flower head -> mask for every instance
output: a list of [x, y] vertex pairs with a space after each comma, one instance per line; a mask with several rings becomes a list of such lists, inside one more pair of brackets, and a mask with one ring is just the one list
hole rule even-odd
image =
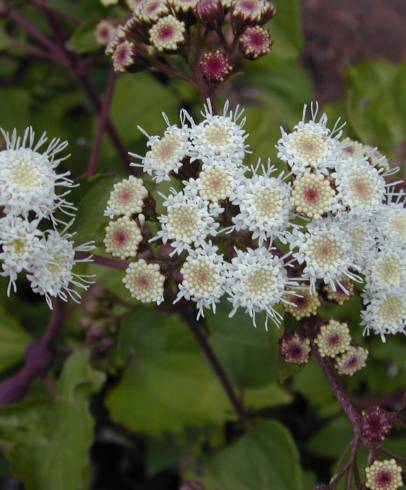
[[392, 459], [391, 460], [375, 461], [369, 466], [366, 469], [366, 486], [372, 490], [396, 490], [403, 486], [402, 475], [402, 468], [396, 464], [396, 460]]
[[385, 181], [380, 172], [373, 167], [365, 160], [356, 160], [344, 163], [338, 166], [333, 176], [337, 186], [339, 197], [343, 205], [353, 211], [365, 213], [374, 210], [381, 205], [385, 197]]
[[379, 406], [373, 406], [368, 409], [362, 413], [361, 425], [363, 438], [364, 437], [371, 441], [381, 441], [385, 439], [388, 435], [390, 431], [391, 427], [391, 418], [390, 414]]
[[113, 24], [110, 21], [106, 20], [101, 20], [97, 25], [95, 31], [95, 36], [97, 41], [99, 45], [106, 46], [111, 41], [115, 28]]
[[136, 256], [138, 251], [138, 246], [142, 240], [142, 235], [138, 224], [127, 216], [123, 216], [114, 221], [110, 221], [106, 229], [104, 243], [106, 250], [114, 256], [119, 257], [123, 259]]
[[310, 357], [311, 348], [310, 347], [310, 341], [297, 332], [288, 332], [283, 335], [280, 340], [280, 351], [281, 355], [285, 362], [301, 365], [307, 363]]
[[0, 218], [0, 244], [1, 250], [0, 255], [0, 259], [2, 263], [2, 270], [1, 275], [9, 278], [9, 284], [7, 293], [10, 294], [11, 287], [16, 292], [16, 283], [17, 275], [24, 270], [31, 270], [34, 258], [39, 255], [43, 248], [43, 233], [39, 230], [37, 221], [30, 222], [27, 220], [11, 215]]
[[330, 212], [337, 209], [337, 205], [335, 193], [328, 179], [322, 175], [306, 172], [304, 175], [295, 179], [291, 196], [291, 201], [295, 208], [296, 212], [306, 217], [317, 219]]
[[404, 288], [406, 284], [406, 258], [404, 252], [395, 248], [392, 244], [386, 243], [386, 246], [381, 246], [381, 250], [372, 255], [367, 265], [366, 278], [369, 290], [375, 290], [377, 291], [400, 288]]
[[260, 23], [266, 16], [268, 12], [269, 8], [269, 2], [265, 0], [234, 0], [232, 3], [232, 10], [231, 14], [234, 21], [238, 21], [245, 24], [250, 23]]
[[146, 133], [148, 139], [147, 146], [150, 148], [144, 157], [133, 154], [131, 154], [141, 160], [141, 164], [132, 164], [135, 166], [141, 166], [146, 173], [153, 176], [153, 178], [157, 183], [166, 180], [170, 180], [170, 173], [177, 173], [182, 165], [183, 160], [188, 154], [190, 149], [189, 136], [189, 132], [187, 128], [183, 126], [179, 128], [173, 125], [169, 125], [162, 137], [158, 136], [150, 136]]
[[156, 22], [160, 18], [168, 14], [169, 11], [166, 0], [143, 0], [139, 7], [135, 9], [135, 14], [141, 21], [149, 23]]
[[403, 290], [397, 291], [381, 291], [378, 293], [366, 291], [363, 296], [366, 307], [361, 313], [361, 319], [364, 326], [364, 333], [368, 334], [372, 331], [381, 335], [382, 340], [385, 340], [385, 335], [405, 332], [406, 322], [406, 298]]
[[142, 180], [131, 175], [130, 177], [119, 182], [114, 185], [109, 198], [105, 212], [105, 215], [114, 218], [120, 216], [130, 216], [141, 212], [143, 207], [143, 202], [148, 194], [147, 190], [144, 186]]
[[194, 246], [198, 247], [203, 245], [206, 239], [217, 234], [218, 223], [216, 223], [214, 218], [218, 216], [222, 209], [215, 204], [211, 204], [197, 195], [192, 194], [178, 193], [173, 190], [171, 194], [166, 199], [163, 204], [166, 209], [166, 214], [160, 216], [161, 229], [153, 239], [161, 239], [165, 244], [169, 241], [178, 254], [185, 250], [189, 250]]
[[192, 149], [193, 158], [202, 160], [204, 166], [209, 166], [221, 160], [225, 164], [235, 167], [241, 165], [247, 150], [247, 145], [244, 143], [248, 135], [244, 130], [245, 119], [241, 119], [243, 111], [238, 107], [233, 111], [228, 112], [228, 103], [224, 105], [223, 115], [214, 115], [209, 101], [203, 113], [204, 119], [200, 124], [196, 124], [191, 119], [192, 125], [191, 131]]
[[233, 204], [238, 205], [240, 212], [233, 217], [234, 228], [238, 230], [244, 229], [253, 232], [253, 239], [258, 238], [260, 244], [267, 239], [283, 239], [287, 235], [290, 224], [291, 211], [290, 196], [290, 186], [280, 178], [271, 177], [272, 167], [265, 175], [255, 175], [251, 178], [245, 178], [240, 180], [233, 194], [232, 199]]
[[200, 59], [199, 63], [200, 69], [203, 75], [208, 81], [213, 82], [219, 83], [224, 81], [228, 77], [232, 71], [233, 67], [229, 58], [227, 54], [222, 50], [218, 49], [213, 51], [203, 53]]
[[316, 315], [317, 311], [320, 306], [320, 300], [318, 294], [314, 292], [312, 292], [308, 286], [304, 284], [300, 284], [298, 288], [294, 288], [292, 294], [286, 296], [287, 302], [283, 306], [285, 310], [293, 316], [296, 320], [300, 320], [303, 318], [309, 317]]
[[327, 324], [321, 326], [320, 331], [315, 340], [315, 342], [322, 357], [335, 357], [339, 354], [348, 350], [350, 346], [351, 338], [348, 326], [346, 323], [339, 322], [331, 319]]
[[359, 282], [359, 277], [350, 272], [350, 269], [358, 269], [354, 261], [349, 240], [345, 231], [335, 222], [331, 220], [323, 220], [308, 226], [308, 233], [297, 232], [293, 234], [290, 240], [292, 247], [298, 248], [298, 251], [292, 254], [300, 264], [305, 263], [304, 275], [309, 278], [312, 291], [315, 290], [316, 280], [323, 280], [326, 284], [330, 284], [334, 292], [338, 285], [345, 290], [341, 282], [341, 277], [346, 276]]
[[257, 59], [262, 56], [270, 52], [272, 44], [272, 39], [271, 34], [267, 30], [260, 26], [251, 26], [246, 29], [239, 39], [239, 49], [243, 56], [247, 58], [252, 60]]
[[124, 284], [129, 291], [132, 297], [133, 297], [144, 303], [148, 303], [153, 302], [159, 304], [163, 301], [163, 288], [165, 277], [161, 272], [158, 264], [148, 264], [142, 259], [135, 262], [130, 263], [126, 271], [123, 281]]
[[285, 295], [291, 293], [291, 288], [298, 285], [297, 281], [288, 277], [283, 260], [273, 254], [267, 248], [261, 247], [254, 250], [250, 249], [246, 251], [236, 250], [237, 255], [233, 258], [229, 267], [227, 281], [227, 291], [229, 295], [229, 299], [233, 307], [230, 317], [234, 315], [238, 308], [243, 308], [252, 318], [255, 326], [255, 317], [257, 313], [264, 312], [266, 316], [266, 329], [269, 317], [278, 325], [283, 317], [275, 308], [277, 304], [286, 302]]
[[348, 277], [344, 276], [344, 277], [340, 279], [340, 283], [342, 284], [343, 288], [338, 285], [334, 291], [331, 286], [332, 285], [327, 285], [324, 287], [324, 291], [329, 301], [342, 305], [347, 301], [350, 300], [354, 293], [354, 285], [352, 281]]
[[336, 139], [341, 135], [340, 130], [335, 128], [331, 130], [327, 128], [327, 117], [324, 113], [318, 121], [316, 119], [318, 110], [317, 106], [311, 106], [312, 119], [305, 123], [306, 112], [307, 108], [304, 109], [302, 121], [296, 125], [291, 133], [286, 133], [282, 128], [282, 136], [277, 143], [278, 157], [290, 165], [293, 173], [298, 175], [302, 174], [307, 170], [312, 169], [317, 172], [326, 173], [329, 168], [334, 168], [335, 164], [339, 157], [338, 147]]
[[163, 17], [156, 22], [149, 31], [151, 43], [155, 46], [158, 51], [176, 51], [180, 45], [184, 42], [185, 24], [172, 15], [167, 15], [169, 16]]
[[6, 144], [6, 149], [0, 152], [0, 206], [4, 206], [4, 212], [26, 216], [31, 212], [35, 213], [38, 218], [53, 218], [53, 213], [59, 208], [68, 215], [73, 206], [64, 199], [66, 191], [58, 195], [57, 188], [68, 189], [73, 187], [73, 182], [68, 178], [69, 172], [57, 174], [55, 169], [66, 157], [57, 156], [67, 147], [67, 142], [62, 142], [58, 139], [52, 139], [45, 148], [41, 149], [48, 140], [45, 132], [35, 143], [35, 133], [32, 128], [27, 128], [22, 137], [17, 135], [15, 130], [11, 135], [2, 131]]
[[112, 57], [114, 70], [117, 72], [125, 72], [130, 67], [135, 64], [139, 53], [139, 51], [135, 43], [129, 40], [125, 40], [117, 45], [112, 55]]
[[241, 176], [241, 172], [236, 171], [225, 165], [219, 164], [207, 167], [199, 173], [199, 177], [195, 180], [192, 179], [187, 182], [185, 189], [191, 192], [196, 192], [204, 199], [214, 202], [221, 201], [230, 198], [235, 190]]
[[73, 272], [75, 264], [79, 262], [91, 262], [91, 256], [81, 259], [75, 258], [76, 252], [88, 252], [94, 249], [94, 243], [90, 242], [76, 247], [71, 239], [72, 235], [65, 233], [60, 235], [55, 229], [47, 232], [42, 241], [42, 249], [38, 249], [27, 277], [34, 292], [44, 296], [50, 308], [52, 309], [52, 297], [58, 297], [64, 301], [71, 299], [78, 303], [80, 299], [80, 295], [77, 289], [81, 289], [86, 290], [92, 282], [92, 276], [78, 274]]
[[198, 313], [197, 317], [204, 316], [203, 309], [210, 308], [215, 312], [216, 304], [224, 293], [225, 273], [225, 266], [222, 256], [217, 253], [217, 248], [207, 244], [196, 250], [191, 250], [180, 271], [183, 278], [179, 286], [179, 292], [177, 296], [176, 301], [182, 298], [193, 301], [197, 304]]
[[352, 376], [356, 372], [365, 367], [368, 354], [368, 350], [361, 347], [356, 347], [350, 346], [348, 350], [341, 355], [336, 359], [336, 367], [339, 374], [344, 375], [348, 375]]

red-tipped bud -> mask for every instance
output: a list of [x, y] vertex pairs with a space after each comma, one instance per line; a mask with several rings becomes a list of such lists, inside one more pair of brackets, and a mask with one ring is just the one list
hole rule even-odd
[[362, 435], [367, 439], [371, 441], [375, 441], [384, 440], [390, 432], [391, 426], [391, 419], [390, 414], [380, 407], [376, 406], [370, 408], [362, 413], [361, 426], [362, 431]]
[[269, 2], [266, 0], [235, 0], [233, 4], [231, 12], [232, 22], [235, 29], [240, 30], [244, 25], [257, 24], [263, 24], [269, 16]]
[[115, 31], [115, 27], [111, 22], [106, 20], [103, 20], [97, 24], [95, 31], [96, 42], [102, 46], [107, 46], [110, 42], [113, 36]]
[[268, 53], [271, 49], [272, 43], [272, 39], [270, 33], [266, 30], [260, 26], [254, 26], [252, 27], [248, 27], [240, 38], [239, 41], [239, 50], [243, 56], [249, 59], [256, 59]]
[[201, 22], [205, 23], [210, 26], [214, 26], [218, 24], [223, 20], [224, 14], [223, 8], [219, 0], [200, 0], [196, 7], [196, 15]]
[[296, 332], [287, 332], [281, 337], [279, 345], [281, 355], [285, 362], [296, 364], [304, 364], [308, 362], [310, 355], [311, 350], [310, 345], [310, 341], [302, 335]]
[[130, 41], [126, 40], [119, 44], [114, 51], [112, 56], [114, 71], [119, 72], [133, 71], [136, 67], [136, 65], [139, 60], [141, 54], [139, 49], [136, 44]]
[[231, 64], [230, 60], [226, 53], [219, 49], [211, 52], [204, 53], [201, 57], [200, 62], [200, 68], [205, 79], [211, 82], [219, 83], [224, 81], [229, 75], [232, 71], [233, 67]]

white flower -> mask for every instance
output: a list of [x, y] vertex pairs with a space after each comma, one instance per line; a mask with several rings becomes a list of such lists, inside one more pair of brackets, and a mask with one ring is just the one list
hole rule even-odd
[[151, 43], [158, 51], [174, 51], [178, 49], [181, 44], [185, 41], [185, 32], [186, 28], [184, 23], [172, 15], [168, 15], [159, 19], [152, 27], [149, 31], [149, 35]]
[[172, 126], [164, 113], [163, 116], [168, 126], [163, 136], [151, 136], [139, 127], [140, 131], [148, 138], [147, 145], [150, 149], [144, 157], [136, 154], [129, 153], [141, 161], [141, 164], [131, 164], [134, 166], [142, 167], [145, 172], [153, 177], [154, 182], [169, 180], [171, 172], [177, 173], [182, 164], [184, 159], [188, 156], [190, 151], [189, 134], [189, 129], [185, 126], [183, 116], [182, 117], [182, 127]]
[[165, 277], [160, 271], [160, 268], [158, 264], [148, 264], [142, 259], [136, 262], [130, 263], [126, 271], [123, 283], [130, 292], [131, 296], [144, 303], [148, 303], [153, 302], [159, 305], [163, 300], [163, 288]]
[[245, 118], [241, 119], [243, 112], [238, 106], [234, 110], [229, 110], [229, 105], [227, 101], [224, 107], [223, 115], [214, 115], [211, 105], [210, 100], [208, 100], [202, 113], [204, 120], [197, 125], [190, 116], [185, 112], [185, 116], [189, 119], [192, 125], [191, 131], [192, 151], [193, 158], [203, 161], [203, 167], [212, 165], [220, 160], [224, 164], [234, 167], [241, 165], [249, 147], [244, 143], [248, 136], [243, 128], [245, 123]]
[[359, 160], [348, 161], [338, 166], [335, 173], [332, 174], [335, 180], [341, 202], [346, 207], [356, 212], [369, 212], [374, 210], [383, 203], [385, 197], [386, 189], [385, 179], [377, 169], [373, 167], [365, 160]]
[[278, 325], [283, 317], [275, 308], [277, 304], [287, 302], [285, 295], [295, 292], [290, 288], [298, 287], [298, 280], [288, 278], [283, 259], [273, 255], [268, 249], [261, 247], [254, 250], [250, 249], [246, 251], [236, 250], [236, 256], [232, 259], [227, 276], [226, 291], [229, 295], [229, 299], [233, 307], [229, 317], [234, 315], [239, 307], [243, 308], [252, 318], [255, 326], [255, 317], [257, 313], [265, 312], [266, 316], [265, 328], [270, 317]]
[[1, 275], [9, 278], [9, 283], [7, 293], [9, 295], [12, 287], [14, 292], [16, 291], [16, 286], [15, 282], [18, 274], [24, 270], [26, 271], [31, 269], [34, 258], [43, 249], [42, 232], [37, 229], [38, 223], [37, 221], [30, 222], [19, 217], [9, 215], [0, 219], [0, 244], [1, 248], [0, 257], [2, 268]]
[[311, 120], [305, 123], [307, 107], [306, 105], [304, 108], [302, 121], [295, 125], [292, 133], [287, 133], [281, 128], [282, 136], [277, 143], [278, 157], [290, 165], [293, 173], [299, 175], [311, 168], [318, 172], [326, 173], [329, 168], [334, 168], [340, 157], [340, 149], [337, 140], [341, 135], [341, 127], [338, 126], [338, 121], [331, 131], [327, 126], [327, 117], [324, 113], [317, 122], [317, 118], [318, 106], [311, 104]]
[[360, 267], [364, 267], [376, 249], [376, 227], [371, 217], [362, 214], [348, 213], [341, 213], [335, 221], [347, 235], [350, 242], [351, 251], [354, 258], [354, 262]]
[[364, 304], [366, 304], [366, 309], [361, 312], [361, 322], [364, 327], [364, 334], [368, 334], [372, 331], [380, 335], [383, 341], [385, 341], [385, 335], [390, 334], [405, 333], [406, 319], [406, 295], [404, 289], [401, 291], [380, 291], [377, 293], [367, 291], [363, 294]]
[[196, 195], [192, 194], [178, 193], [172, 188], [171, 193], [166, 199], [163, 204], [167, 210], [166, 214], [159, 217], [161, 225], [161, 229], [152, 240], [161, 239], [165, 244], [169, 241], [174, 248], [176, 253], [180, 254], [184, 250], [190, 250], [193, 245], [196, 247], [203, 245], [207, 237], [216, 235], [219, 224], [215, 222], [215, 218], [221, 213], [222, 209], [216, 203], [211, 204], [207, 201]]
[[81, 259], [75, 258], [75, 252], [88, 252], [94, 249], [94, 242], [89, 242], [75, 247], [74, 243], [71, 239], [73, 235], [64, 233], [60, 234], [54, 230], [48, 230], [42, 240], [42, 249], [37, 251], [27, 277], [34, 292], [44, 296], [50, 308], [52, 309], [52, 297], [58, 297], [66, 302], [70, 297], [74, 302], [79, 302], [80, 295], [76, 288], [86, 290], [92, 282], [90, 279], [94, 276], [77, 274], [73, 272], [74, 265], [79, 262], [89, 262], [92, 260], [91, 256]]
[[123, 216], [115, 221], [111, 221], [106, 228], [104, 243], [106, 250], [114, 256], [124, 259], [127, 257], [133, 257], [137, 255], [138, 250], [138, 246], [142, 240], [141, 230], [136, 222], [127, 216]]
[[243, 170], [239, 171], [231, 168], [224, 164], [217, 163], [212, 166], [203, 169], [199, 174], [198, 178], [185, 182], [185, 192], [192, 192], [197, 193], [204, 199], [215, 202], [227, 199], [235, 192], [236, 187], [243, 175]]
[[343, 160], [351, 160], [356, 159], [354, 160], [364, 159], [368, 152], [365, 145], [357, 141], [351, 139], [347, 137], [339, 143], [341, 153], [340, 155]]
[[204, 315], [203, 308], [211, 308], [215, 313], [216, 304], [224, 293], [225, 275], [226, 268], [222, 256], [217, 253], [218, 249], [210, 244], [204, 244], [200, 249], [190, 251], [190, 252], [180, 271], [183, 279], [179, 286], [179, 291], [175, 301], [176, 302], [183, 298], [196, 303], [198, 311], [197, 318]]
[[143, 206], [143, 202], [148, 194], [147, 190], [144, 186], [142, 180], [131, 175], [130, 177], [119, 182], [114, 185], [107, 204], [107, 207], [104, 214], [112, 218], [124, 215], [129, 217], [133, 214], [141, 213]]
[[283, 174], [276, 178], [269, 175], [275, 170], [269, 166], [267, 170], [263, 168], [265, 175], [256, 175], [254, 169], [254, 174], [252, 178], [244, 178], [240, 180], [231, 198], [233, 204], [238, 205], [241, 211], [232, 218], [234, 225], [229, 229], [242, 230], [250, 230], [253, 234], [253, 239], [259, 239], [259, 244], [268, 239], [279, 239], [284, 240], [290, 226], [290, 218], [292, 206], [290, 202], [290, 194], [291, 190], [290, 186], [283, 181]]
[[51, 140], [47, 146], [41, 150], [48, 140], [45, 132], [35, 143], [35, 134], [32, 128], [27, 128], [21, 138], [14, 129], [11, 135], [1, 130], [6, 143], [6, 149], [0, 152], [0, 206], [4, 206], [4, 212], [27, 216], [32, 211], [40, 218], [50, 218], [55, 222], [52, 213], [58, 208], [69, 215], [74, 207], [64, 199], [69, 190], [57, 195], [56, 188], [73, 188], [73, 183], [68, 177], [70, 172], [57, 174], [55, 170], [59, 163], [67, 157], [57, 157], [66, 147], [68, 142], [62, 142], [58, 139]]
[[345, 292], [345, 288], [341, 281], [342, 277], [346, 276], [355, 281], [360, 281], [360, 278], [351, 271], [351, 269], [359, 270], [358, 266], [356, 265], [352, 254], [351, 245], [348, 235], [338, 222], [328, 219], [324, 219], [315, 222], [309, 225], [307, 233], [294, 231], [291, 237], [291, 247], [299, 250], [293, 253], [299, 264], [305, 264], [304, 272], [304, 276], [310, 280], [311, 291], [315, 291], [316, 281], [321, 279], [335, 291], [337, 284]]
[[291, 201], [298, 213], [306, 217], [316, 219], [327, 213], [337, 211], [339, 207], [336, 196], [336, 194], [327, 178], [320, 174], [315, 174], [306, 172], [303, 176], [296, 178], [294, 182], [291, 197]]
[[373, 218], [376, 220], [379, 234], [378, 238], [381, 240], [388, 240], [394, 246], [406, 247], [406, 209], [403, 202], [395, 203], [394, 202], [387, 205], [381, 206], [377, 211]]
[[368, 289], [372, 291], [384, 291], [390, 289], [394, 290], [394, 289], [398, 288], [402, 289], [406, 287], [406, 257], [403, 250], [397, 250], [390, 242], [380, 246], [381, 250], [376, 252], [367, 262], [366, 279]]

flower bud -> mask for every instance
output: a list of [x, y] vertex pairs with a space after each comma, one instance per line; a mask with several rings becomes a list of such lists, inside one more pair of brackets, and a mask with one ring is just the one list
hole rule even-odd
[[375, 441], [384, 440], [388, 435], [390, 431], [391, 427], [391, 419], [390, 414], [380, 407], [378, 406], [374, 406], [362, 412], [361, 427], [363, 437], [371, 441]]
[[281, 338], [279, 342], [280, 353], [285, 362], [296, 364], [304, 364], [308, 362], [310, 355], [311, 350], [310, 345], [310, 341], [302, 335], [296, 332], [285, 332]]
[[180, 45], [184, 42], [185, 24], [172, 15], [167, 16], [159, 19], [157, 23], [153, 25], [149, 32], [151, 42], [158, 51], [176, 51]]
[[103, 46], [107, 46], [111, 40], [113, 36], [115, 31], [115, 27], [114, 26], [110, 21], [106, 20], [103, 20], [97, 24], [95, 31], [95, 35], [97, 43]]
[[237, 31], [241, 31], [244, 26], [255, 24], [263, 24], [269, 16], [269, 2], [266, 0], [235, 0], [231, 9], [231, 18], [234, 30]]
[[214, 27], [219, 24], [223, 20], [224, 14], [223, 8], [219, 0], [200, 0], [196, 7], [196, 15], [200, 21], [212, 27]]
[[247, 58], [252, 60], [257, 59], [262, 56], [270, 52], [272, 44], [272, 39], [270, 33], [262, 27], [257, 25], [257, 26], [248, 27], [241, 36], [239, 40], [239, 49], [242, 55]]
[[329, 301], [336, 303], [340, 305], [344, 304], [346, 301], [350, 300], [353, 295], [355, 290], [354, 285], [350, 279], [346, 275], [341, 279], [340, 283], [344, 286], [345, 290], [340, 287], [340, 285], [337, 285], [335, 292], [329, 284], [324, 287], [324, 291]]
[[114, 70], [117, 72], [133, 71], [137, 62], [138, 62], [141, 57], [141, 52], [137, 45], [131, 41], [125, 40], [116, 47], [112, 56]]
[[232, 71], [233, 67], [228, 56], [223, 50], [217, 49], [217, 50], [205, 53], [201, 56], [200, 63], [200, 68], [205, 79], [209, 81], [218, 83], [222, 82], [229, 76]]

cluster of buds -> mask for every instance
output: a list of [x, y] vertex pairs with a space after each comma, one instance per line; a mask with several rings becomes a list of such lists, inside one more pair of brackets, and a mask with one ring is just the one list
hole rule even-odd
[[391, 429], [392, 423], [392, 419], [390, 414], [379, 406], [373, 406], [368, 409], [362, 413], [361, 423], [362, 435], [365, 438], [370, 441], [383, 441], [388, 435]]
[[[366, 307], [362, 314], [365, 331], [384, 335], [404, 332], [406, 321], [406, 304], [403, 300], [406, 281], [406, 212], [403, 193], [396, 190], [395, 183], [387, 183], [385, 177], [392, 174], [383, 158], [376, 160], [377, 150], [365, 150], [363, 155], [349, 156], [349, 140], [341, 140], [342, 124], [329, 129], [326, 115], [317, 116], [317, 106], [311, 105], [311, 119], [306, 121], [306, 107], [302, 119], [289, 134], [284, 131], [276, 146], [279, 157], [290, 169], [279, 173], [270, 163], [247, 166], [245, 160], [249, 150], [242, 109], [229, 110], [227, 103], [222, 114], [214, 114], [209, 101], [202, 113], [203, 121], [197, 122], [185, 110], [181, 111], [181, 125], [172, 124], [165, 115], [167, 127], [162, 135], [150, 135], [142, 129], [147, 139], [147, 152], [141, 155], [134, 154], [138, 165], [157, 185], [149, 194], [140, 179], [133, 177], [121, 184], [124, 196], [138, 196], [129, 213], [121, 205], [112, 213], [119, 186], [113, 190], [106, 213], [115, 219], [107, 226], [105, 243], [108, 251], [123, 259], [136, 259], [128, 267], [124, 282], [133, 296], [142, 301], [188, 301], [196, 304], [198, 317], [203, 316], [206, 308], [214, 310], [223, 297], [231, 304], [230, 317], [240, 308], [250, 315], [254, 324], [258, 313], [278, 324], [282, 321], [283, 308], [298, 319], [315, 315], [322, 298], [338, 303], [355, 293], [354, 282], [365, 282], [363, 297]], [[352, 344], [347, 324], [332, 321], [321, 327], [316, 342], [321, 355], [333, 358], [339, 373], [351, 375], [365, 364], [368, 351]], [[293, 334], [280, 346], [286, 357], [303, 363], [308, 356], [308, 345], [305, 339]], [[146, 202], [160, 200], [161, 214], [145, 210]], [[160, 182], [176, 181], [167, 196], [161, 193]], [[126, 192], [130, 181], [132, 193]]]
[[199, 86], [203, 79], [208, 87], [221, 83], [233, 73], [241, 63], [241, 58], [254, 60], [268, 53], [273, 42], [270, 33], [264, 26], [275, 14], [275, 6], [267, 0], [138, 0], [131, 3], [131, 12], [124, 23], [115, 27], [110, 21], [103, 21], [96, 27], [96, 37], [99, 43], [106, 45], [106, 53], [112, 57], [114, 69], [119, 72], [136, 71], [148, 68], [174, 74], [172, 60], [175, 55], [188, 67], [186, 71], [177, 72]]
[[[57, 166], [68, 157], [59, 155], [67, 148], [67, 143], [54, 138], [49, 142], [45, 132], [37, 141], [33, 128], [27, 128], [21, 136], [14, 130], [11, 134], [2, 131], [6, 147], [0, 153], [0, 250], [1, 275], [9, 279], [8, 294], [12, 291], [16, 292], [17, 286], [16, 282], [20, 275], [24, 274], [34, 292], [43, 296], [52, 309], [52, 298], [58, 297], [64, 301], [71, 299], [78, 301], [80, 296], [77, 289], [87, 289], [90, 282], [90, 277], [73, 273], [75, 262], [88, 262], [92, 258], [86, 253], [78, 259], [75, 252], [87, 252], [95, 248], [92, 242], [76, 247], [68, 230], [74, 219], [75, 207], [65, 199], [75, 185], [70, 178], [70, 172], [57, 173]], [[68, 218], [69, 222], [63, 220]]]
[[347, 323], [331, 320], [320, 327], [320, 330], [315, 339], [315, 343], [321, 356], [330, 358], [335, 360], [335, 365], [338, 372], [343, 375], [352, 375], [365, 366], [368, 355], [368, 351], [363, 347], [352, 345], [352, 340]]

